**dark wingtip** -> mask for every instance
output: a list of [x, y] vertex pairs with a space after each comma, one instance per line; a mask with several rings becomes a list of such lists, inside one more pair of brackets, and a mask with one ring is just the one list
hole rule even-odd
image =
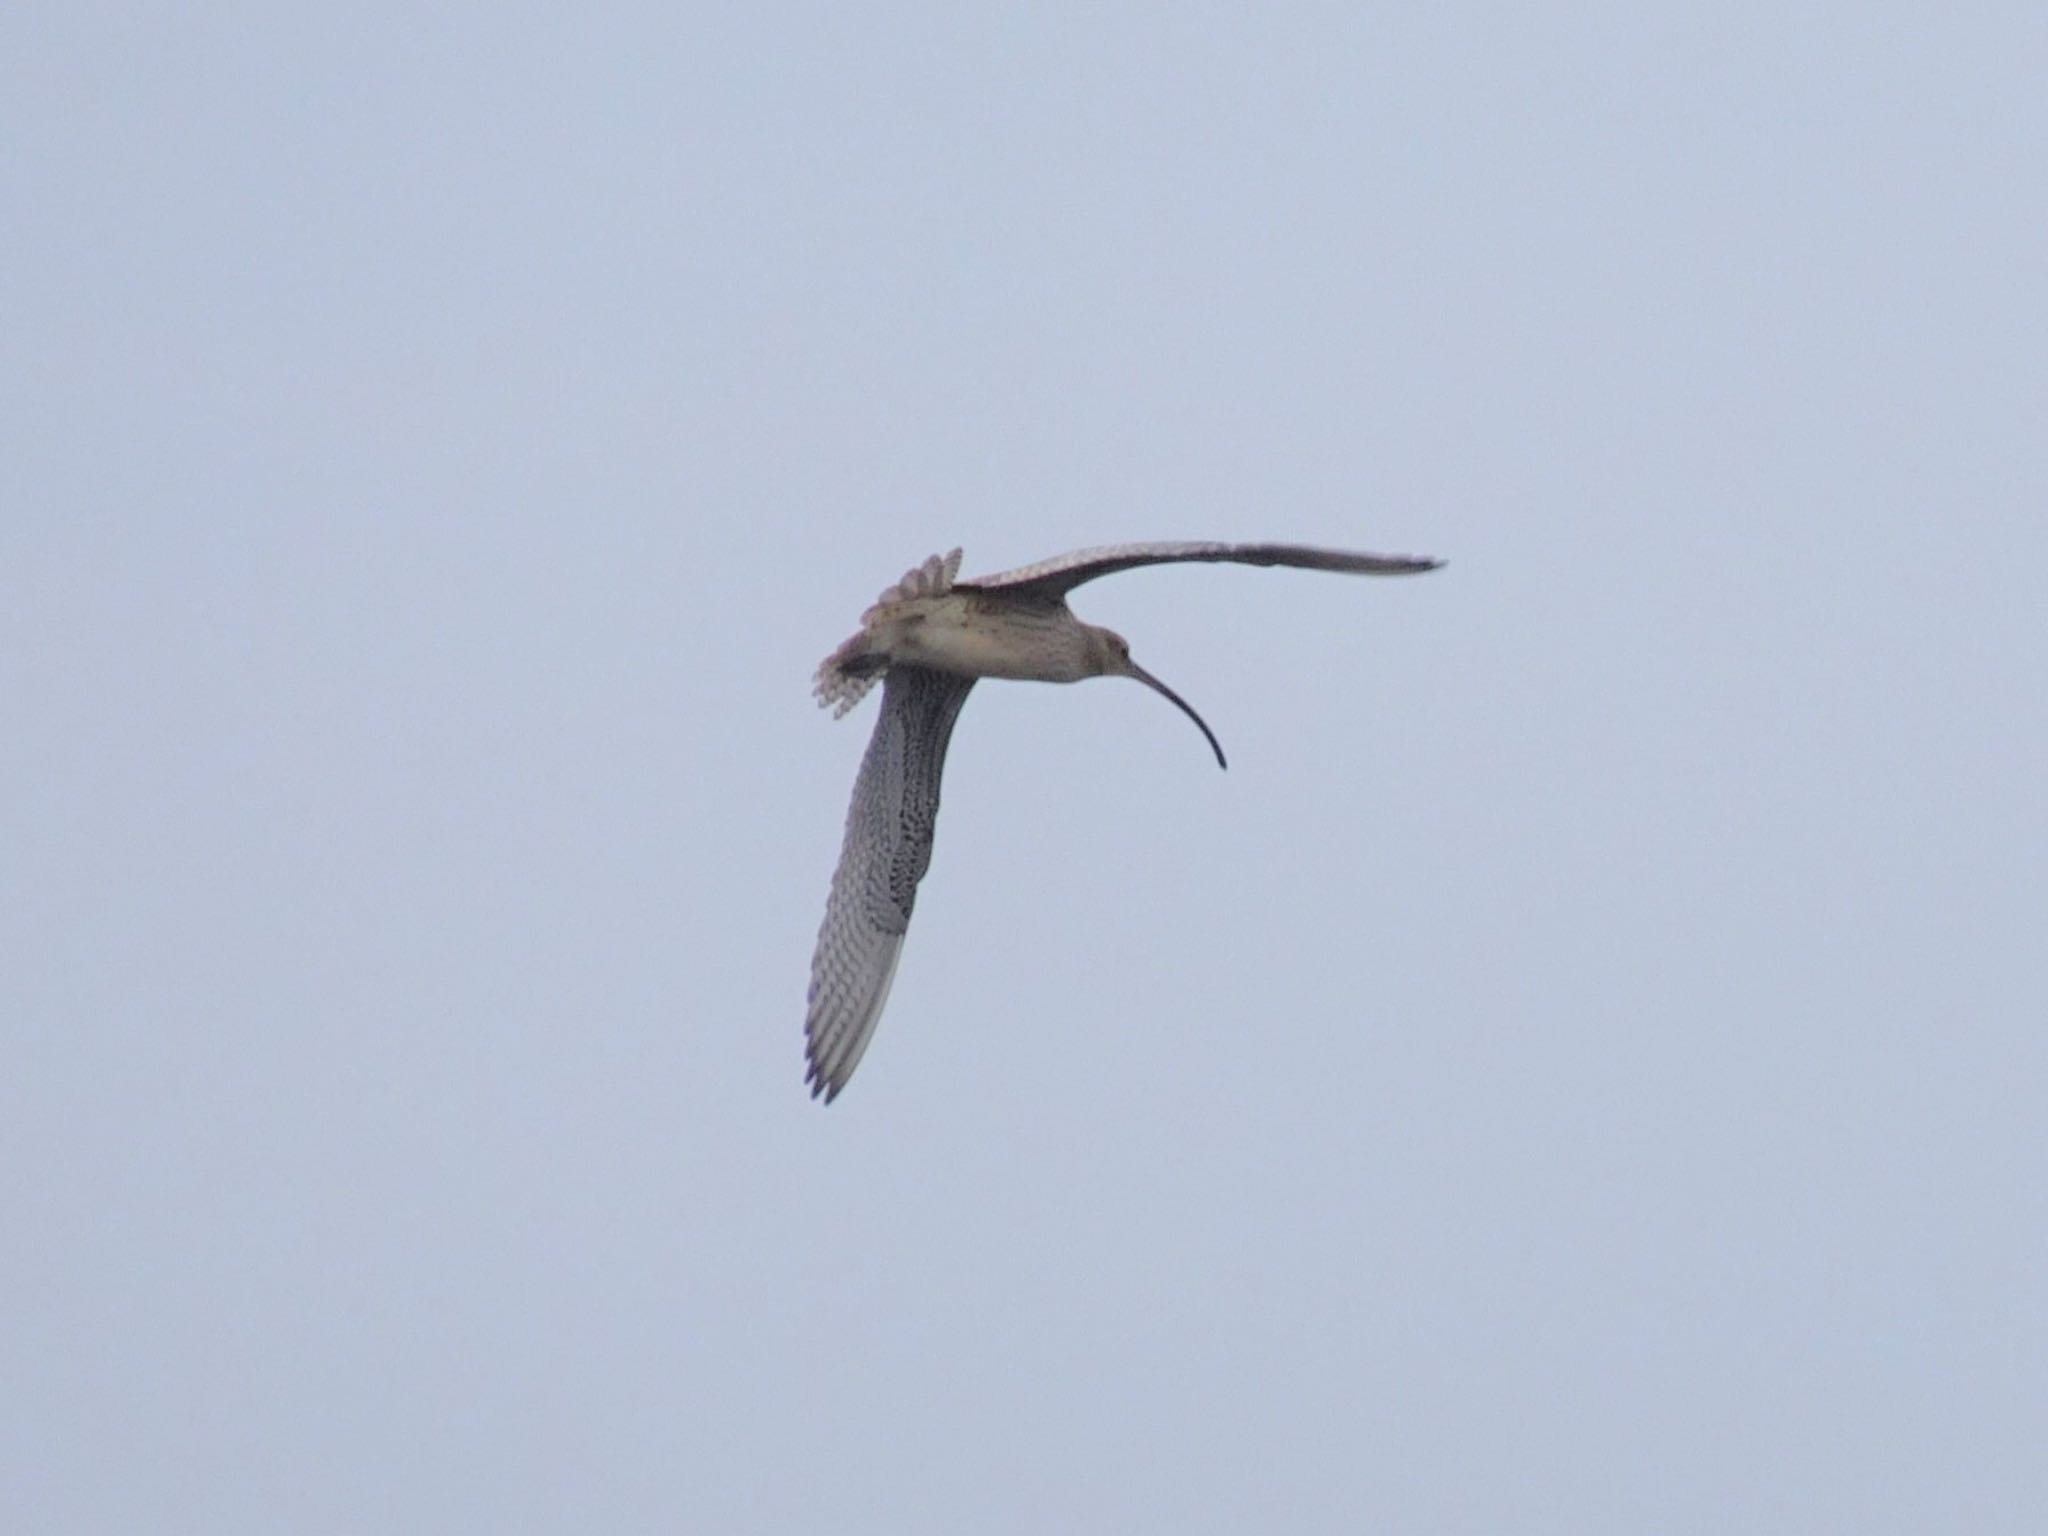
[[817, 1061], [808, 1061], [805, 1082], [811, 1098], [824, 1104], [830, 1104], [843, 1084], [832, 1084]]

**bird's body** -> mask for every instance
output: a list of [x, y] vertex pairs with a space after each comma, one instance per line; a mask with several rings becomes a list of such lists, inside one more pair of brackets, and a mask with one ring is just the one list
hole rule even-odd
[[959, 676], [1074, 683], [1089, 675], [1087, 630], [1064, 604], [1020, 604], [977, 592], [956, 590], [940, 596], [911, 598], [879, 606], [859, 638], [867, 656], [886, 659], [889, 666], [921, 666]]
[[821, 664], [814, 689], [821, 704], [843, 716], [879, 678], [885, 684], [881, 715], [857, 777], [844, 842], [813, 961], [806, 1030], [812, 1092], [829, 1101], [843, 1088], [867, 1046], [893, 980], [918, 886], [929, 863], [944, 755], [959, 710], [977, 678], [1072, 682], [1095, 676], [1130, 676], [1162, 694], [1195, 721], [1223, 767], [1223, 749], [1200, 716], [1171, 689], [1133, 662], [1122, 636], [1079, 620], [1066, 605], [1066, 592], [1087, 580], [1143, 565], [1194, 561], [1286, 566], [1360, 574], [1407, 574], [1433, 569], [1440, 561], [1287, 545], [1177, 542], [1123, 545], [1084, 550], [970, 582], [955, 581], [962, 552], [932, 557], [885, 591], [863, 616], [861, 629]]

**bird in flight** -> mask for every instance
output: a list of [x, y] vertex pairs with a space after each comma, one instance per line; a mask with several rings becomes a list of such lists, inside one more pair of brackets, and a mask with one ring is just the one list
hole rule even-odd
[[812, 1094], [829, 1102], [845, 1087], [871, 1039], [894, 978], [919, 884], [929, 865], [945, 753], [961, 706], [979, 677], [1070, 683], [1097, 676], [1131, 677], [1159, 693], [1189, 717], [1204, 735], [1220, 767], [1228, 767], [1215, 735], [1185, 699], [1133, 661], [1123, 636], [1076, 618], [1065, 601], [1072, 588], [1103, 576], [1148, 565], [1199, 562], [1278, 566], [1352, 574], [1402, 575], [1434, 570], [1442, 561], [1285, 544], [1174, 541], [1092, 547], [972, 581], [956, 580], [962, 551], [931, 557], [892, 586], [862, 615], [861, 629], [820, 664], [813, 689], [820, 703], [843, 717], [879, 679], [884, 686], [880, 715], [857, 775], [842, 848], [812, 962], [806, 1025], [808, 1073]]

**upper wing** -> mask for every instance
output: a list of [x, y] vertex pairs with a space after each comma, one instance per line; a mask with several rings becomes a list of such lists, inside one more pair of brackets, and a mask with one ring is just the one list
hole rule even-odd
[[929, 865], [945, 753], [956, 718], [974, 680], [900, 665], [887, 672], [878, 722], [856, 778], [841, 854], [813, 958], [806, 1025], [808, 1081], [829, 1103], [849, 1080], [872, 1035], [892, 982], [919, 884]]
[[1433, 558], [1365, 553], [1289, 544], [1168, 541], [1124, 544], [1084, 549], [997, 574], [954, 584], [957, 589], [1001, 589], [1012, 594], [1057, 599], [1078, 585], [1115, 572], [1148, 565], [1187, 562], [1224, 562], [1368, 574], [1406, 574], [1432, 570], [1443, 563]]

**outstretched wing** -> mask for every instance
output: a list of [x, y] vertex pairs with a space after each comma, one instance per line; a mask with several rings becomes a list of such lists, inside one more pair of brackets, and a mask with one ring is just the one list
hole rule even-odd
[[953, 583], [956, 589], [1002, 590], [1011, 595], [1059, 599], [1075, 586], [1116, 572], [1148, 565], [1189, 562], [1230, 563], [1286, 567], [1359, 574], [1409, 574], [1432, 570], [1443, 563], [1433, 558], [1365, 553], [1291, 544], [1166, 541], [1124, 544], [1083, 549], [998, 574]]
[[806, 1022], [808, 1082], [829, 1103], [845, 1085], [870, 1040], [891, 986], [919, 884], [929, 865], [944, 759], [952, 729], [974, 679], [898, 665], [887, 672], [878, 722], [856, 778], [842, 849], [813, 959]]

